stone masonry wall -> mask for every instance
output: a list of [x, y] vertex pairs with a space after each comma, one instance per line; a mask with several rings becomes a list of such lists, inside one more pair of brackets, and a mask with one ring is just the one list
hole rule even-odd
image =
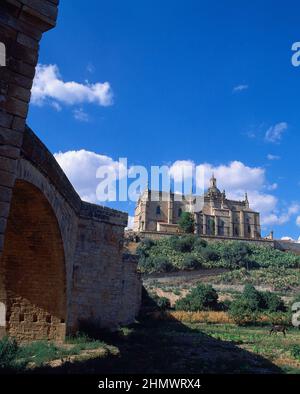
[[[74, 261], [74, 285], [72, 299], [72, 315], [74, 319], [72, 325], [73, 330], [78, 329], [79, 321], [92, 321], [106, 328], [113, 327], [133, 321], [138, 314], [140, 299], [138, 290], [141, 286], [141, 282], [137, 272], [137, 262], [133, 263], [127, 260], [123, 260], [124, 227], [128, 219], [123, 213], [94, 205], [84, 203], [81, 213], [82, 217], [79, 223], [76, 253]], [[100, 221], [98, 216], [103, 217]]]
[[31, 339], [63, 339], [66, 332], [75, 332], [81, 320], [91, 319], [103, 327], [113, 328], [119, 324], [132, 322], [138, 313], [140, 304], [141, 281], [137, 271], [137, 262], [130, 259], [123, 260], [123, 242], [124, 228], [127, 224], [127, 215], [108, 208], [82, 202], [56, 161], [44, 145], [25, 124], [33, 79], [38, 58], [39, 43], [42, 33], [55, 26], [58, 0], [0, 0], [0, 41], [6, 45], [7, 67], [0, 67], [0, 337], [7, 333], [20, 341]]
[[[0, 0], [0, 42], [6, 46], [6, 67], [0, 67], [0, 257], [4, 246], [4, 235], [8, 218], [13, 187], [15, 183], [17, 162], [19, 157], [23, 139], [23, 135], [30, 97], [30, 92], [38, 58], [39, 42], [44, 32], [54, 27], [57, 15], [58, 0]], [[3, 266], [0, 265], [0, 308], [2, 312], [1, 322], [5, 313], [4, 302], [6, 298], [4, 283], [4, 277]], [[0, 323], [0, 335], [5, 331]]]

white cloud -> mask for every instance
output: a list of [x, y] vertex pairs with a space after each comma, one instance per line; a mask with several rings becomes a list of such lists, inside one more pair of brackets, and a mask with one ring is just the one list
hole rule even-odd
[[[276, 196], [267, 192], [276, 190], [279, 187], [277, 183], [267, 184], [265, 169], [260, 167], [250, 167], [239, 161], [235, 161], [217, 166], [207, 163], [197, 165], [191, 161], [182, 161], [178, 160], [171, 167], [173, 175], [180, 176], [183, 167], [189, 166], [195, 169], [199, 169], [203, 171], [205, 188], [208, 187], [210, 178], [213, 173], [217, 179], [219, 190], [225, 189], [227, 197], [234, 200], [244, 200], [245, 192], [247, 190], [251, 208], [261, 213], [261, 224], [264, 226], [285, 225], [296, 213], [300, 212], [300, 206], [295, 203], [288, 208], [279, 208], [279, 201]], [[198, 180], [198, 185], [201, 189], [202, 180]]]
[[82, 149], [78, 151], [68, 151], [63, 153], [61, 152], [54, 154], [54, 156], [80, 196], [85, 201], [97, 203], [96, 190], [100, 180], [96, 178], [96, 172], [100, 166], [107, 166], [116, 172], [121, 177], [126, 173], [124, 168], [120, 168], [119, 162], [114, 160], [108, 156], [102, 155]]
[[299, 226], [300, 228], [300, 217], [299, 215], [296, 219], [296, 223], [298, 227]]
[[282, 122], [270, 127], [267, 131], [265, 136], [265, 140], [269, 142], [276, 143], [277, 143], [281, 140], [284, 133], [287, 129], [288, 128], [288, 124], [286, 122]]
[[288, 236], [285, 236], [281, 238], [281, 240], [286, 241], [294, 241], [294, 239], [293, 238]]
[[49, 103], [51, 107], [52, 106], [57, 112], [60, 112], [62, 109], [61, 105], [55, 101], [53, 101]]
[[[170, 168], [170, 173], [174, 179], [179, 179], [183, 171], [200, 168], [204, 172], [205, 182], [205, 187], [208, 187], [210, 176], [214, 173], [220, 189], [225, 189], [227, 197], [234, 200], [244, 200], [245, 191], [247, 191], [251, 208], [261, 213], [261, 224], [264, 226], [284, 225], [291, 220], [293, 216], [300, 214], [300, 204], [295, 202], [286, 208], [280, 206], [280, 202], [276, 196], [265, 191], [270, 188], [267, 184], [265, 169], [258, 167], [250, 167], [239, 161], [235, 161], [217, 166], [206, 163], [197, 165], [193, 161], [187, 160], [177, 160]], [[116, 172], [119, 179], [126, 176], [125, 166], [120, 166], [119, 161], [115, 161], [110, 157], [81, 149], [83, 150], [76, 151], [60, 152], [55, 154], [56, 159], [83, 200], [95, 203], [97, 202], [96, 191], [99, 181], [96, 177], [96, 172], [100, 166], [107, 166]], [[300, 216], [297, 217], [297, 223], [300, 227]]]
[[58, 104], [73, 105], [85, 103], [93, 103], [100, 106], [107, 106], [112, 105], [113, 97], [112, 91], [109, 82], [91, 84], [87, 82], [83, 83], [73, 82], [75, 81], [64, 82], [61, 76], [57, 65], [47, 65], [37, 64], [36, 73], [33, 84], [31, 101], [33, 104], [41, 106], [49, 102]]
[[178, 160], [173, 163], [170, 168], [169, 173], [172, 178], [173, 178], [175, 182], [180, 182], [184, 176], [184, 179], [193, 177], [193, 172], [195, 169], [195, 164], [193, 161], [189, 160]]
[[271, 212], [267, 215], [264, 218], [264, 220], [262, 224], [267, 225], [283, 225], [289, 222], [293, 216], [300, 212], [300, 205], [296, 203], [294, 203], [286, 210], [284, 210], [279, 213], [275, 212]]
[[207, 163], [201, 164], [196, 167], [200, 167], [204, 171], [205, 177], [205, 186], [207, 187], [209, 184], [209, 180], [213, 172], [218, 181], [218, 185], [220, 189], [225, 189], [228, 191], [233, 191], [242, 190], [244, 194], [245, 190], [256, 190], [261, 189], [265, 182], [265, 170], [260, 167], [250, 167], [246, 165], [239, 161], [233, 161], [226, 165], [213, 166], [213, 165]]
[[276, 160], [280, 160], [280, 156], [276, 155], [268, 154], [267, 157], [268, 160], [272, 161]]
[[77, 109], [76, 108], [73, 112], [73, 115], [76, 120], [83, 122], [89, 122], [90, 119], [88, 114], [81, 108]]
[[246, 84], [241, 84], [239, 85], [238, 85], [233, 88], [233, 92], [240, 92], [244, 90], [246, 90], [250, 87]]

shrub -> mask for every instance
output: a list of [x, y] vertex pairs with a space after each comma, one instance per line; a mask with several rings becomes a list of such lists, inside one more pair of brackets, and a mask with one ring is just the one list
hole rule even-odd
[[8, 369], [12, 368], [15, 362], [19, 349], [19, 348], [16, 341], [11, 339], [7, 337], [4, 337], [0, 342], [0, 369]]
[[292, 345], [291, 350], [291, 355], [295, 358], [299, 360], [300, 360], [300, 345], [296, 344], [294, 345]]
[[221, 302], [219, 302], [218, 307], [219, 311], [221, 311], [225, 312], [229, 311], [232, 301], [228, 299], [225, 300]]
[[155, 241], [151, 239], [147, 239], [147, 238], [140, 242], [137, 248], [136, 252], [139, 257], [149, 257], [151, 248], [155, 245]]
[[263, 311], [267, 311], [271, 313], [276, 312], [285, 312], [285, 306], [283, 302], [280, 297], [273, 293], [269, 292], [260, 292], [252, 285], [248, 284], [245, 285], [243, 293], [234, 300], [230, 305], [229, 312], [233, 320], [239, 325], [245, 324], [257, 320], [257, 315]]
[[242, 294], [242, 298], [247, 302], [250, 310], [254, 311], [258, 311], [262, 309], [264, 309], [264, 300], [260, 292], [256, 290], [254, 286], [250, 284], [246, 284], [244, 288], [244, 290]]
[[205, 247], [207, 248], [202, 248], [201, 253], [201, 254], [205, 260], [210, 261], [216, 262], [217, 261], [220, 259], [220, 256], [218, 252], [213, 249], [209, 247]]
[[246, 299], [242, 297], [239, 297], [231, 303], [229, 310], [229, 315], [237, 325], [245, 325], [249, 323], [254, 322], [257, 320], [257, 311], [254, 309], [252, 309]]
[[227, 247], [224, 248], [223, 252], [223, 256], [224, 260], [230, 263], [235, 266], [239, 267], [243, 267], [250, 268], [246, 265], [250, 263], [249, 262], [250, 247], [245, 243], [239, 242], [232, 242], [234, 243], [229, 243], [228, 242]]
[[162, 273], [166, 272], [170, 272], [174, 270], [174, 268], [172, 264], [167, 257], [163, 256], [152, 257], [152, 265], [155, 272], [159, 272]]
[[283, 301], [282, 300], [279, 296], [273, 293], [269, 292], [263, 292], [262, 294], [261, 292], [262, 301], [263, 305], [262, 306], [263, 309], [267, 309], [270, 312], [278, 312], [282, 311], [282, 312], [286, 311], [286, 308]]
[[185, 235], [187, 236], [177, 237], [172, 237], [170, 240], [171, 247], [175, 249], [177, 251], [183, 253], [190, 253], [192, 250], [194, 246], [195, 238], [195, 236], [191, 235]]
[[208, 244], [207, 241], [198, 237], [197, 237], [194, 243], [195, 248], [196, 247], [200, 247], [204, 248], [207, 247]]
[[179, 228], [184, 232], [190, 234], [194, 233], [195, 227], [195, 223], [193, 215], [189, 212], [183, 212], [178, 222]]
[[199, 283], [196, 287], [192, 289], [190, 293], [183, 298], [178, 300], [175, 304], [175, 310], [191, 311], [192, 312], [204, 310], [216, 310], [218, 306], [218, 296], [217, 292], [213, 289], [211, 285], [207, 285]]
[[201, 264], [202, 265], [199, 259], [193, 255], [191, 254], [186, 254], [184, 257], [184, 259], [182, 264], [180, 268], [188, 270], [192, 270], [201, 268]]

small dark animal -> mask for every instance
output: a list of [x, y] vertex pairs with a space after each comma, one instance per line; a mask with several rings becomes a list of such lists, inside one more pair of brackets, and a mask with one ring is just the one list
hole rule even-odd
[[271, 336], [273, 333], [277, 333], [276, 334], [280, 332], [282, 332], [285, 338], [287, 330], [287, 328], [285, 326], [281, 325], [272, 325], [272, 326], [269, 333]]

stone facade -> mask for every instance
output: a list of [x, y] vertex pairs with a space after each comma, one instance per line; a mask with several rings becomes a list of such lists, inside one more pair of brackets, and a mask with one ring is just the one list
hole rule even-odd
[[[258, 212], [253, 211], [250, 207], [247, 195], [246, 193], [244, 201], [235, 201], [227, 199], [225, 191], [221, 192], [217, 187], [217, 183], [214, 175], [210, 181], [210, 186], [206, 193], [202, 197], [186, 196], [178, 201], [178, 196], [172, 193], [158, 192], [154, 192], [147, 189], [140, 198], [136, 206], [134, 222], [134, 232], [179, 233], [178, 222], [182, 213], [186, 211], [190, 212], [194, 215], [195, 223], [195, 233], [204, 237], [217, 237], [247, 239], [261, 239], [260, 220], [260, 216]], [[200, 211], [196, 209], [200, 201], [202, 202]]]
[[25, 124], [33, 79], [38, 58], [39, 42], [44, 32], [55, 26], [58, 0], [2, 0], [0, 4], [0, 41], [6, 45], [7, 62], [6, 67], [0, 67], [0, 336], [7, 334], [13, 336], [19, 341], [37, 339], [63, 340], [66, 333], [75, 333], [81, 320], [95, 321], [99, 326], [110, 328], [133, 321], [138, 312], [141, 298], [141, 282], [137, 269], [137, 263], [134, 259], [123, 258], [123, 243], [124, 229], [127, 224], [127, 214], [107, 208], [82, 202], [54, 158], [44, 145]]

